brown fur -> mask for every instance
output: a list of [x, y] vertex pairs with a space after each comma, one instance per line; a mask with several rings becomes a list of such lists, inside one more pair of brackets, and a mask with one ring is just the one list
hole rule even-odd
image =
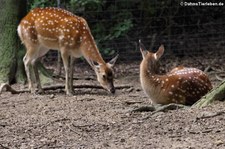
[[140, 79], [142, 87], [146, 94], [149, 96], [153, 103], [162, 104], [176, 103], [180, 104], [191, 105], [201, 98], [203, 96], [210, 90], [212, 89], [212, 86], [207, 75], [200, 70], [195, 68], [186, 68], [182, 66], [177, 67], [172, 70], [165, 75], [161, 75], [157, 74], [158, 67], [155, 67], [157, 62], [163, 53], [165, 47], [161, 46], [157, 52], [153, 53], [145, 51], [141, 48], [141, 52], [143, 57], [143, 59], [140, 65]]
[[[57, 8], [36, 8], [29, 12], [21, 21], [18, 27], [18, 34], [21, 40], [26, 47], [27, 51], [24, 57], [24, 61], [26, 72], [28, 77], [29, 87], [33, 93], [35, 90], [33, 83], [35, 82], [31, 78], [31, 73], [29, 69], [30, 64], [34, 66], [34, 70], [37, 84], [39, 90], [42, 90], [38, 73], [35, 66], [35, 61], [40, 57], [44, 55], [51, 49], [56, 49], [60, 51], [62, 56], [63, 61], [66, 75], [66, 80], [65, 89], [67, 94], [72, 94], [72, 87], [69, 86], [69, 80], [68, 72], [70, 68], [68, 68], [68, 59], [70, 55], [77, 58], [84, 56], [85, 58], [95, 71], [97, 76], [98, 80], [103, 87], [109, 91], [114, 93], [115, 91], [113, 83], [113, 78], [109, 80], [108, 79], [103, 79], [103, 74], [107, 78], [108, 74], [112, 74], [112, 68], [116, 60], [116, 58], [111, 61], [110, 63], [106, 63], [99, 52], [87, 23], [86, 20], [71, 13], [65, 10]], [[98, 64], [94, 66], [94, 62]]]

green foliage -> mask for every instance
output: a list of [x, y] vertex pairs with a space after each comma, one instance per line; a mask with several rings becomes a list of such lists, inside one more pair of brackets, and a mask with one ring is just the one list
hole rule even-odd
[[[75, 11], [73, 12], [83, 17], [87, 20], [92, 32], [93, 36], [94, 36], [100, 50], [103, 54], [107, 55], [111, 55], [115, 53], [115, 50], [111, 49], [110, 46], [110, 42], [114, 42], [113, 41], [123, 37], [132, 29], [133, 25], [132, 19], [132, 15], [131, 11], [127, 10], [122, 12], [119, 10], [126, 8], [132, 7], [131, 3], [128, 3], [128, 0], [124, 0], [114, 3], [116, 2], [111, 1], [111, 2], [104, 0], [70, 0], [70, 9]], [[112, 23], [109, 23], [109, 19], [110, 21]]]
[[110, 34], [103, 39], [107, 40], [112, 40], [116, 38], [118, 38], [125, 35], [133, 25], [130, 19], [125, 19], [124, 21], [117, 24], [111, 28], [110, 33]]
[[28, 7], [31, 9], [38, 7], [45, 7], [52, 6], [56, 6], [56, 1], [48, 0], [31, 0], [30, 2], [29, 0]]
[[98, 11], [100, 11], [104, 2], [103, 0], [70, 0], [70, 5], [71, 5], [73, 10], [76, 10], [76, 12], [83, 12], [87, 10]]

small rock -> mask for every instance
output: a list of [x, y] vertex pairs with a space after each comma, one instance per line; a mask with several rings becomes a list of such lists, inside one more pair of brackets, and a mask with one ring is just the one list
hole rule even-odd
[[121, 143], [122, 141], [122, 143], [126, 141], [123, 137], [120, 141]]
[[49, 98], [51, 99], [55, 98], [55, 95], [53, 94], [51, 94]]
[[222, 140], [218, 140], [214, 143], [218, 146], [219, 146], [223, 144], [224, 144]]
[[138, 92], [142, 91], [142, 89], [138, 88], [135, 90]]
[[109, 147], [109, 144], [107, 143], [103, 143], [104, 148], [105, 147]]
[[127, 93], [128, 91], [129, 93], [133, 91], [135, 89], [131, 87], [132, 88], [127, 89]]

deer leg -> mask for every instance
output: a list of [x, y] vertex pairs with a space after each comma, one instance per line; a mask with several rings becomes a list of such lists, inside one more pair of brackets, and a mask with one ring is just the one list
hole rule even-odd
[[40, 79], [39, 74], [36, 63], [36, 59], [34, 60], [33, 60], [31, 64], [32, 64], [34, 72], [36, 82], [35, 80], [36, 84], [37, 82], [38, 93], [43, 93], [43, 90], [41, 86], [41, 82]]
[[49, 50], [48, 48], [43, 47], [39, 47], [39, 49], [36, 54], [36, 56], [32, 61], [31, 63], [33, 67], [34, 72], [37, 85], [38, 91], [38, 93], [42, 93], [44, 92], [41, 86], [41, 83], [38, 70], [37, 67], [37, 60], [40, 56], [41, 57], [46, 54]]
[[74, 57], [70, 56], [70, 60], [69, 69], [69, 83], [68, 81], [69, 85], [69, 89], [70, 87], [73, 94], [73, 74], [74, 70], [73, 72], [74, 68], [73, 70], [74, 61]]
[[65, 90], [67, 95], [73, 95], [73, 91], [72, 90], [71, 85], [69, 85], [69, 56], [67, 52], [66, 53], [65, 49], [62, 49], [61, 52], [61, 54], [64, 66], [65, 72]]
[[29, 53], [27, 52], [23, 59], [24, 64], [27, 77], [28, 83], [28, 87], [31, 92], [31, 93], [35, 93], [35, 89], [33, 83], [33, 81], [31, 75], [31, 69], [30, 68], [31, 60], [29, 56]]

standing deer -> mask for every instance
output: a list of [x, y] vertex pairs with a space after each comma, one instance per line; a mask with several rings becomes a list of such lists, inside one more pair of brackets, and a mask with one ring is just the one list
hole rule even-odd
[[29, 88], [33, 94], [35, 91], [34, 82], [31, 78], [31, 72], [28, 66], [32, 65], [34, 72], [39, 93], [42, 92], [42, 89], [39, 76], [38, 71], [35, 65], [36, 60], [40, 57], [44, 55], [51, 49], [55, 49], [60, 50], [65, 70], [65, 76], [66, 80], [65, 85], [65, 90], [67, 95], [72, 95], [72, 87], [69, 83], [69, 69], [68, 60], [70, 55], [76, 58], [83, 56], [94, 70], [97, 76], [97, 80], [100, 82], [101, 86], [112, 93], [116, 92], [115, 91], [113, 80], [113, 72], [112, 68], [117, 60], [117, 56], [107, 63], [103, 59], [97, 47], [87, 23], [86, 20], [73, 14], [72, 13], [62, 9], [49, 7], [50, 8], [36, 8], [30, 11], [21, 21], [17, 29], [19, 37], [24, 44], [27, 50], [23, 60], [24, 63], [29, 85]]
[[143, 44], [139, 41], [140, 45], [140, 49], [143, 59], [140, 65], [140, 79], [141, 85], [144, 91], [150, 98], [153, 103], [160, 104], [165, 104], [174, 103], [188, 105], [192, 105], [203, 96], [210, 90], [213, 89], [209, 79], [205, 73], [198, 69], [194, 68], [188, 68], [180, 66], [173, 69], [165, 75], [161, 75], [157, 73], [159, 69], [157, 66], [158, 61], [164, 52], [164, 47], [165, 46], [161, 45], [156, 53], [148, 52], [150, 51], [145, 50]]

